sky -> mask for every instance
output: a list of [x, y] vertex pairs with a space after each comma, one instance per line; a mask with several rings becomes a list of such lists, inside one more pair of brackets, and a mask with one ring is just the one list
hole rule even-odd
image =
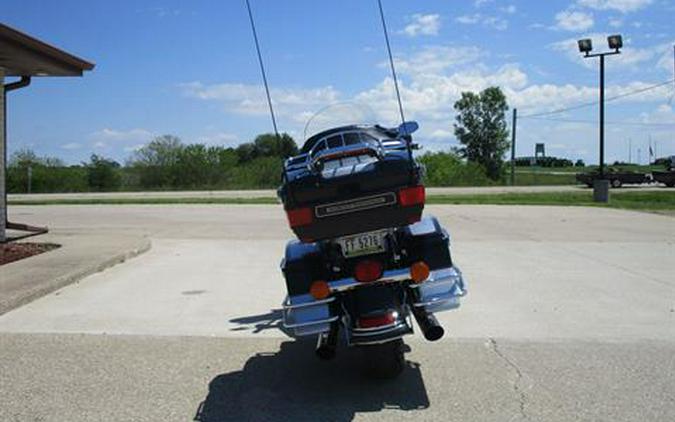
[[[382, 0], [407, 119], [421, 124], [416, 139], [425, 150], [440, 151], [459, 145], [453, 134], [454, 103], [463, 93], [497, 85], [504, 90], [510, 107], [518, 108], [516, 155], [533, 156], [535, 143], [545, 142], [547, 154], [592, 163], [598, 160], [598, 106], [573, 107], [598, 100], [598, 59], [583, 59], [576, 46], [576, 39], [593, 38], [595, 51], [607, 51], [606, 35], [618, 33], [624, 37], [623, 54], [606, 57], [606, 97], [621, 96], [606, 103], [606, 160], [648, 161], [649, 141], [658, 156], [675, 154], [675, 82], [641, 92], [633, 93], [674, 78], [675, 0], [421, 1]], [[141, 146], [156, 136], [173, 133], [187, 143], [235, 146], [272, 129], [244, 0], [179, 1], [3, 0], [0, 21], [97, 64], [81, 78], [34, 78], [30, 87], [8, 94], [8, 140], [10, 153], [25, 148], [75, 164], [95, 153], [124, 162]], [[313, 0], [251, 0], [280, 130], [302, 142], [307, 118], [330, 104], [346, 102], [371, 111], [368, 119], [390, 127], [400, 123], [376, 0], [317, 1]], [[566, 112], [528, 117], [573, 106]]]

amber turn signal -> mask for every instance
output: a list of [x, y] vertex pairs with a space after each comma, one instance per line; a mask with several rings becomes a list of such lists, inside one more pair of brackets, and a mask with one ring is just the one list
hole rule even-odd
[[428, 279], [430, 274], [430, 270], [427, 264], [422, 261], [418, 261], [413, 264], [410, 268], [410, 276], [414, 283], [421, 283]]
[[329, 284], [325, 281], [316, 281], [311, 284], [310, 289], [310, 295], [316, 299], [319, 300], [327, 298], [330, 294], [330, 288]]

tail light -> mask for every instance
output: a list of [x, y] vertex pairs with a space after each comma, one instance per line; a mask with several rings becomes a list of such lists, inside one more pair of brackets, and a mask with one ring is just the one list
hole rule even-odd
[[382, 265], [379, 261], [373, 260], [365, 260], [358, 263], [355, 268], [354, 275], [357, 281], [364, 283], [369, 282], [375, 281], [381, 277], [383, 270]]
[[395, 312], [388, 312], [379, 316], [360, 317], [358, 320], [358, 324], [359, 328], [371, 328], [389, 325], [394, 323], [398, 314]]
[[286, 210], [288, 222], [291, 227], [305, 226], [311, 224], [313, 220], [312, 208], [306, 207], [308, 208], [299, 208], [290, 210]]
[[406, 207], [416, 205], [424, 204], [425, 200], [425, 189], [423, 185], [419, 185], [417, 186], [401, 189], [398, 194], [398, 199], [401, 206]]

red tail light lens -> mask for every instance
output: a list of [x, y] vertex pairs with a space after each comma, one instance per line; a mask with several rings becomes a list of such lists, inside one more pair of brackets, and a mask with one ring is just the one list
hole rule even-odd
[[398, 199], [401, 206], [406, 207], [415, 205], [424, 204], [425, 200], [425, 189], [423, 185], [418, 185], [420, 186], [416, 186], [400, 190], [398, 195]]
[[290, 226], [293, 227], [304, 226], [312, 223], [313, 219], [312, 208], [297, 208], [299, 209], [286, 210], [287, 218]]
[[371, 328], [389, 325], [394, 323], [396, 319], [397, 314], [394, 312], [387, 312], [386, 314], [370, 317], [360, 317], [358, 320], [358, 326], [361, 328]]
[[371, 260], [365, 260], [358, 263], [355, 268], [354, 276], [357, 281], [365, 283], [374, 281], [380, 278], [383, 270], [382, 265], [379, 261]]

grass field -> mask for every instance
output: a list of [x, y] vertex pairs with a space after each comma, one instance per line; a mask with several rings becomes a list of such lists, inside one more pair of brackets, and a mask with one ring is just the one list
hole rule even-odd
[[[504, 205], [544, 205], [567, 206], [596, 206], [662, 213], [671, 215], [675, 215], [675, 190], [663, 189], [664, 190], [638, 192], [634, 191], [612, 192], [609, 204], [602, 204], [593, 202], [592, 191], [568, 192], [505, 193], [487, 194], [483, 193], [479, 194], [432, 195], [427, 196], [427, 204], [481, 204]], [[244, 198], [200, 197], [169, 197], [165, 198], [137, 197], [117, 198], [93, 198], [30, 200], [26, 201], [16, 200], [11, 200], [9, 205], [115, 205], [138, 204], [279, 204], [278, 200], [272, 197]]]

